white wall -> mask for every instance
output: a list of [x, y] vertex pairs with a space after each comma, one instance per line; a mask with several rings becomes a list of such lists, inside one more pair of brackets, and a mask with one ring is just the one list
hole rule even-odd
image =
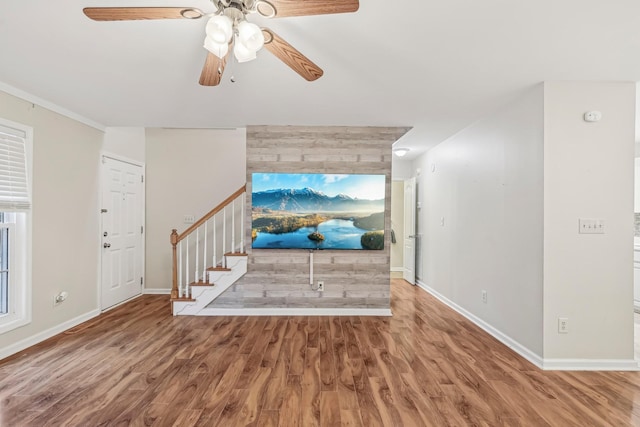
[[[544, 359], [633, 359], [633, 290], [632, 286], [634, 134], [635, 85], [631, 83], [545, 82], [544, 204], [545, 208], [544, 249]], [[602, 235], [578, 235], [578, 218], [600, 218], [606, 221], [606, 233]], [[599, 123], [585, 123], [582, 117], [585, 111], [600, 110], [604, 116]], [[557, 320], [561, 315], [570, 318], [569, 334], [557, 334]]]
[[[538, 356], [542, 356], [542, 290], [543, 90], [540, 84], [516, 102], [469, 127], [434, 148], [414, 162], [413, 169], [422, 169], [418, 179], [418, 199], [423, 204], [418, 216], [418, 232], [423, 235], [419, 269], [421, 282]], [[481, 297], [482, 289], [488, 292], [488, 303], [483, 303]]]
[[229, 130], [167, 129], [146, 129], [146, 226], [146, 289], [171, 289], [171, 247], [169, 237], [172, 229], [176, 228], [180, 233], [189, 226], [183, 223], [184, 215], [194, 215], [198, 219], [216, 206], [245, 183], [246, 159], [246, 129]]
[[399, 158], [395, 155], [392, 156], [392, 180], [404, 180], [413, 177], [413, 170], [412, 161]]
[[[13, 96], [0, 92], [0, 117], [30, 126], [34, 128], [33, 161], [33, 210], [32, 271], [33, 319], [30, 324], [4, 334], [0, 335], [0, 359], [7, 352], [25, 347], [19, 343], [33, 343], [34, 337], [46, 337], [48, 332], [66, 325], [65, 329], [73, 325], [75, 320], [98, 314], [97, 288], [99, 257], [99, 212], [98, 197], [99, 155], [102, 143], [103, 132]], [[68, 299], [60, 306], [53, 308], [53, 296], [63, 289], [69, 293]]]
[[139, 127], [108, 127], [105, 131], [102, 149], [104, 153], [115, 154], [124, 158], [141, 163], [145, 163], [145, 128]]

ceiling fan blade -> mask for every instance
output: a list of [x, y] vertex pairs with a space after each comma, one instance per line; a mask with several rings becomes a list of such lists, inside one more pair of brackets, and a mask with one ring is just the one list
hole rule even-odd
[[202, 70], [201, 76], [199, 81], [200, 85], [207, 86], [216, 86], [220, 83], [228, 57], [228, 53], [223, 59], [221, 59], [209, 52]]
[[281, 60], [292, 69], [308, 81], [313, 81], [319, 78], [323, 75], [323, 70], [271, 30], [262, 28], [265, 39], [264, 47]]
[[[281, 17], [304, 16], [355, 12], [359, 9], [359, 0], [335, 0], [331, 1], [323, 0], [267, 0], [272, 4], [275, 9], [275, 13], [274, 17]], [[267, 15], [271, 15], [273, 11], [268, 5], [258, 4], [259, 10]]]
[[197, 19], [205, 15], [203, 12], [196, 8], [174, 7], [89, 7], [82, 9], [86, 16], [96, 21], [110, 21], [133, 20], [168, 19]]

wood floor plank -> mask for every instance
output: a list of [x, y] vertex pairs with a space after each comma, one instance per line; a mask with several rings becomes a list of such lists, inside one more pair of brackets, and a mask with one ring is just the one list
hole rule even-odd
[[[254, 424], [257, 420], [262, 409], [262, 399], [265, 389], [266, 383], [271, 373], [272, 368], [260, 368], [253, 380], [251, 387], [247, 388], [247, 393], [243, 395], [244, 399], [238, 413], [239, 415], [232, 421], [237, 424], [245, 426]], [[243, 390], [236, 387], [233, 391]]]
[[320, 317], [314, 316], [307, 318], [307, 323], [305, 327], [305, 330], [307, 334], [307, 348], [318, 348], [318, 344], [319, 324]]
[[341, 425], [341, 418], [339, 402], [339, 394], [335, 391], [321, 391], [320, 400], [320, 427], [336, 427]]
[[282, 396], [287, 385], [287, 369], [285, 361], [281, 359], [278, 359], [274, 368], [272, 369], [266, 384], [262, 404], [262, 408], [268, 410], [280, 410], [284, 396]]
[[0, 362], [0, 426], [22, 427], [59, 426], [243, 426], [262, 427], [290, 425], [391, 427], [408, 426], [532, 426], [536, 427], [577, 426], [640, 426], [640, 372], [557, 372], [540, 370], [427, 293], [400, 280], [391, 281], [393, 317], [328, 316], [318, 317], [172, 317], [167, 309], [167, 297], [147, 294]]
[[255, 425], [261, 427], [277, 427], [278, 425], [279, 411], [271, 410], [262, 410], [258, 419]]
[[287, 380], [287, 385], [283, 391], [282, 404], [279, 411], [279, 420], [278, 425], [284, 427], [294, 427], [301, 426], [300, 408], [301, 400], [301, 380], [300, 376], [292, 376], [290, 375]]
[[326, 328], [322, 329], [322, 321], [321, 324], [321, 330], [319, 334], [320, 366], [321, 391], [336, 391], [336, 370], [334, 360], [329, 323], [326, 321]]
[[346, 410], [340, 409], [340, 421], [342, 427], [365, 427], [361, 419], [359, 410], [353, 409]]

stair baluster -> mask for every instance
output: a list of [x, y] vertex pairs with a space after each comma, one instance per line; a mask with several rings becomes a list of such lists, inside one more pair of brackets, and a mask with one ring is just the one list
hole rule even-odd
[[[207, 259], [209, 240], [211, 236], [212, 263], [211, 267], [215, 268], [219, 266], [227, 268], [228, 264], [226, 255], [229, 244], [231, 245], [230, 251], [235, 254], [244, 251], [245, 216], [246, 186], [244, 185], [219, 205], [180, 234], [174, 229], [171, 234], [170, 239], [172, 247], [172, 284], [171, 297], [172, 301], [194, 301], [192, 285], [206, 286], [216, 278], [210, 277], [211, 272], [207, 268]], [[236, 203], [241, 203], [240, 227], [236, 231]], [[227, 221], [227, 208], [231, 205], [231, 221]], [[240, 246], [236, 246], [236, 232], [240, 232]], [[218, 225], [221, 221], [222, 235], [220, 240]], [[191, 279], [191, 271], [193, 271], [193, 283]], [[219, 258], [219, 249], [223, 250]], [[229, 226], [231, 234], [227, 234]], [[209, 224], [210, 219], [212, 223], [211, 228]], [[230, 243], [226, 240], [230, 236]], [[221, 219], [216, 217], [222, 215]]]
[[222, 267], [226, 267], [226, 258], [225, 260], [224, 255], [226, 252], [226, 205], [225, 207], [222, 212], [223, 212], [223, 227], [222, 232], [223, 230], [222, 245], [222, 250], [223, 258]]
[[216, 217], [214, 214], [213, 219], [213, 229], [214, 227], [213, 234], [213, 252], [212, 267], [216, 267], [217, 265], [216, 251], [217, 247], [216, 230], [217, 229], [216, 224]]
[[200, 232], [200, 228], [199, 226], [196, 230], [196, 239], [195, 260], [194, 282], [197, 282], [199, 279], [199, 263], [200, 257], [199, 258], [200, 251], [199, 253]]
[[182, 268], [183, 264], [182, 263], [183, 255], [182, 246], [182, 242], [180, 242], [179, 245], [179, 276], [180, 280], [179, 285], [179, 293], [178, 293], [180, 298], [184, 297], [183, 290], [183, 281]]
[[185, 282], [185, 293], [184, 297], [188, 298], [190, 296], [189, 265], [189, 247], [190, 249], [189, 240], [190, 235], [187, 235], [186, 240], [186, 254], [185, 275], [186, 273]]
[[205, 221], [204, 226], [204, 241], [203, 248], [204, 246], [203, 253], [203, 261], [202, 278], [201, 280], [203, 283], [207, 281], [206, 278], [206, 271], [207, 249], [207, 227], [208, 221]]
[[244, 239], [244, 232], [241, 230], [244, 230], [245, 216], [245, 211], [246, 193], [243, 193], [241, 197], [241, 215], [240, 220], [242, 221], [241, 223], [240, 244], [240, 252], [244, 253], [245, 252]]

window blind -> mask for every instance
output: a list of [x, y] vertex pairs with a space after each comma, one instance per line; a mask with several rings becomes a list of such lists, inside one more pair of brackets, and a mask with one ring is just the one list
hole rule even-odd
[[27, 135], [24, 131], [17, 129], [0, 125], [0, 210], [6, 211], [25, 210], [30, 209], [31, 203], [27, 178], [26, 139]]

